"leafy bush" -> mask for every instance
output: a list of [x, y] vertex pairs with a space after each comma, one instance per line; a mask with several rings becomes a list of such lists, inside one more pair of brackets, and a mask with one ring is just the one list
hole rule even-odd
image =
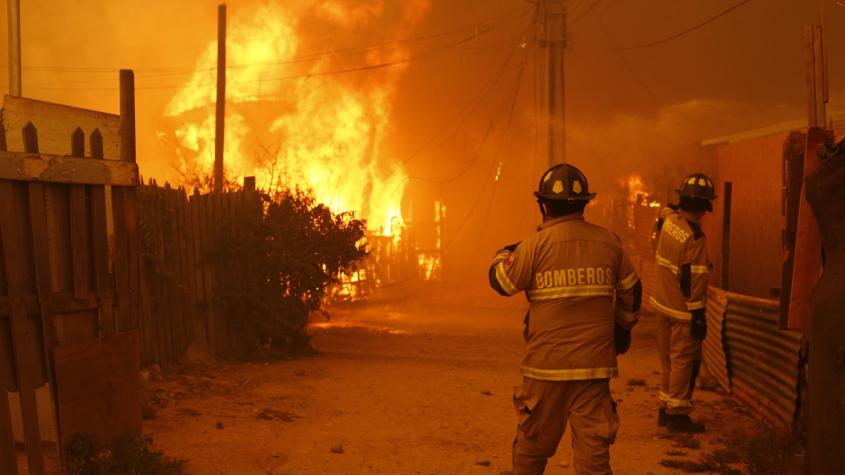
[[308, 349], [308, 338], [304, 330], [309, 312], [319, 309], [327, 287], [336, 281], [340, 271], [351, 267], [367, 254], [361, 243], [366, 231], [366, 221], [355, 219], [352, 213], [334, 213], [304, 191], [281, 191], [273, 195], [258, 193], [254, 212], [233, 215], [223, 222], [215, 239], [215, 253], [211, 258], [215, 260], [219, 270], [216, 305], [226, 318], [228, 330], [226, 356], [234, 358], [271, 357]]

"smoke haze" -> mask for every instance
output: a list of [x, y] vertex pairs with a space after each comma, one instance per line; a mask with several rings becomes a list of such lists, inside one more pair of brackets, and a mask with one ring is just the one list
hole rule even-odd
[[[259, 8], [288, 15], [296, 44], [294, 55], [358, 48], [358, 53], [275, 67], [274, 77], [297, 76], [267, 85], [261, 92], [276, 104], [293, 101], [328, 80], [358, 93], [384, 87], [385, 123], [372, 125], [369, 146], [384, 168], [399, 167], [407, 177], [402, 214], [422, 221], [431, 219], [434, 200], [442, 200], [448, 208], [444, 241], [448, 255], [461, 256], [447, 261], [446, 272], [456, 279], [478, 280], [492, 251], [531, 232], [538, 219], [531, 191], [546, 163], [535, 148], [536, 116], [543, 106], [537, 101], [533, 5], [523, 0], [475, 0], [418, 2], [337, 0], [260, 2], [241, 0], [228, 2], [229, 19]], [[732, 0], [694, 2], [611, 0], [570, 0], [567, 60], [567, 159], [587, 173], [591, 186], [601, 195], [619, 190], [631, 174], [640, 175], [649, 189], [662, 190], [687, 170], [684, 152], [704, 139], [803, 118], [807, 116], [803, 40], [803, 25], [817, 21], [818, 4], [813, 1], [753, 0], [698, 30], [656, 46], [637, 48], [691, 27], [736, 3]], [[174, 144], [173, 103], [196, 76], [195, 70], [216, 39], [217, 1], [165, 0], [28, 0], [22, 4], [23, 92], [28, 97], [112, 112], [118, 109], [117, 68], [136, 69], [138, 158], [143, 175], [178, 182], [180, 156]], [[845, 8], [825, 1], [832, 110], [842, 110], [845, 89]], [[314, 71], [336, 71], [393, 62], [395, 66], [337, 74], [324, 79], [303, 77]], [[262, 109], [259, 100], [254, 112], [240, 111], [247, 119], [280, 116]], [[213, 89], [205, 88], [202, 97], [213, 109]], [[239, 64], [237, 54], [230, 49], [229, 64]], [[244, 143], [245, 155], [260, 140]]]

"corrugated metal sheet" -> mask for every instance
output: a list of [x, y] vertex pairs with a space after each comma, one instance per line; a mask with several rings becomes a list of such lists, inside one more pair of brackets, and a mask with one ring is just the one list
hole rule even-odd
[[727, 392], [731, 391], [731, 376], [725, 349], [725, 322], [727, 302], [727, 296], [725, 292], [715, 287], [710, 287], [708, 291], [707, 308], [707, 319], [708, 329], [707, 336], [702, 346], [703, 364], [707, 372], [715, 378], [723, 389]]
[[755, 298], [726, 292], [727, 301], [724, 334], [728, 373], [730, 377], [732, 393], [768, 422], [777, 426], [789, 427], [794, 423], [798, 401], [799, 362], [804, 337], [801, 333], [779, 329], [779, 305], [777, 301]]

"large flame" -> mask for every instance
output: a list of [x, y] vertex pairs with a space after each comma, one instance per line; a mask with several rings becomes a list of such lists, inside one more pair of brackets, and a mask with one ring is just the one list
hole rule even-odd
[[[359, 73], [327, 74], [356, 60], [358, 66], [404, 61], [410, 53], [399, 42], [378, 48], [363, 48], [363, 55], [352, 58], [344, 54], [302, 55], [303, 40], [296, 29], [305, 20], [322, 22], [329, 29], [365, 28], [384, 11], [384, 2], [375, 1], [364, 7], [351, 7], [340, 1], [326, 0], [309, 9], [299, 2], [271, 3], [236, 11], [229, 22], [227, 37], [227, 98], [225, 124], [225, 163], [227, 178], [234, 180], [251, 175], [256, 176], [260, 186], [273, 189], [298, 186], [312, 191], [316, 199], [337, 211], [351, 211], [368, 220], [370, 229], [386, 235], [392, 235], [402, 223], [401, 204], [408, 178], [401, 166], [383, 156], [382, 145], [390, 123], [391, 104], [397, 82], [404, 69], [402, 65]], [[214, 116], [217, 44], [214, 40], [203, 52], [191, 77], [168, 104], [164, 114], [173, 124], [169, 133], [178, 144], [178, 168], [186, 175], [208, 175], [212, 170], [214, 158]], [[398, 31], [406, 33], [428, 10], [428, 0], [407, 1]]]

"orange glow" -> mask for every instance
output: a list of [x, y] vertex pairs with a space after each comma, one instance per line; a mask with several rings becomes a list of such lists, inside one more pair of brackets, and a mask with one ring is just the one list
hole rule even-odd
[[[401, 205], [408, 178], [402, 167], [382, 152], [382, 145], [390, 125], [391, 106], [398, 80], [404, 70], [402, 64], [370, 75], [366, 84], [355, 83], [349, 74], [320, 74], [332, 70], [332, 55], [304, 61], [292, 59], [303, 55], [303, 44], [296, 27], [305, 13], [301, 7], [270, 3], [231, 12], [227, 31], [227, 103], [226, 107], [225, 166], [228, 179], [238, 181], [245, 176], [256, 176], [259, 187], [272, 190], [297, 187], [311, 190], [317, 200], [337, 212], [354, 211], [357, 217], [367, 219], [371, 230], [382, 235], [398, 235], [403, 224]], [[163, 114], [175, 124], [169, 134], [178, 142], [177, 167], [184, 176], [210, 175], [214, 159], [214, 115], [217, 43], [212, 41], [198, 59], [194, 73], [170, 100]], [[318, 16], [334, 28], [361, 29], [384, 9], [383, 2], [372, 2], [366, 6], [351, 8], [331, 0], [318, 2]], [[409, 53], [403, 46], [390, 45], [364, 54], [365, 64], [404, 60]], [[413, 26], [429, 8], [427, 0], [407, 3], [404, 26]]]

